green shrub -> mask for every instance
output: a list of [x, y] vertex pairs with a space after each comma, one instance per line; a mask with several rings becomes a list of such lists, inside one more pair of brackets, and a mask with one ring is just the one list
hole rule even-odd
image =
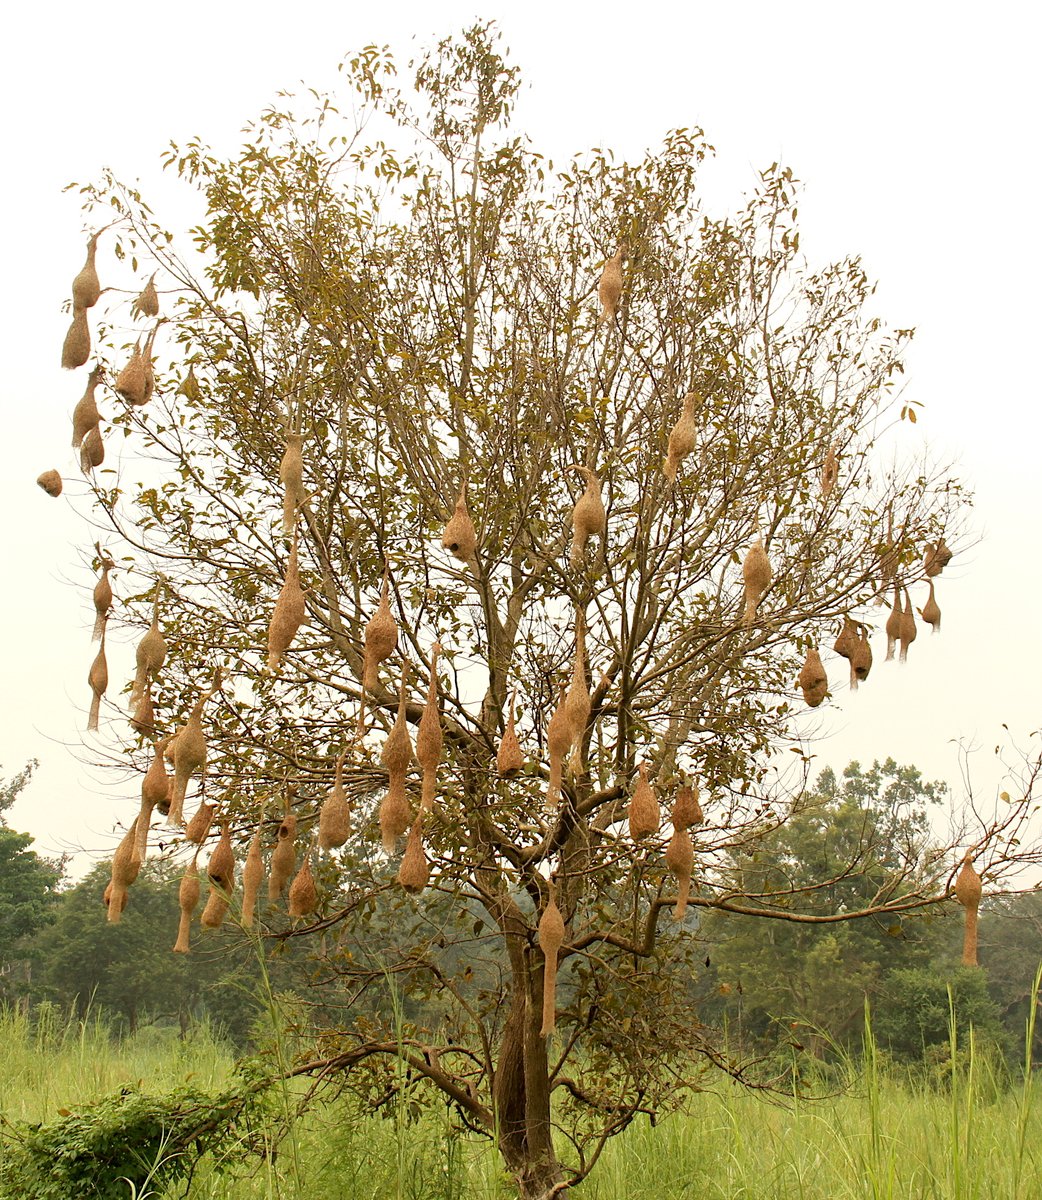
[[218, 1172], [248, 1157], [260, 1143], [253, 1131], [270, 1125], [271, 1114], [254, 1111], [263, 1107], [256, 1089], [214, 1094], [187, 1087], [158, 1096], [126, 1087], [118, 1094], [84, 1106], [76, 1113], [60, 1109], [60, 1119], [49, 1123], [5, 1122], [0, 1134], [0, 1197], [12, 1200], [62, 1200], [89, 1196], [97, 1200], [127, 1200], [128, 1195], [142, 1196], [148, 1187], [160, 1188], [190, 1176], [198, 1160], [209, 1151]]

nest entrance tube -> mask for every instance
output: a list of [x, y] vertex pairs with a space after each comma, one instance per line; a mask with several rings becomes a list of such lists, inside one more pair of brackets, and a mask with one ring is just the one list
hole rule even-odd
[[540, 1036], [545, 1038], [554, 1032], [556, 1021], [556, 982], [559, 953], [564, 939], [565, 927], [563, 917], [557, 905], [554, 893], [554, 886], [551, 880], [548, 884], [548, 898], [538, 925], [539, 943], [544, 959], [542, 1022]]
[[964, 909], [964, 937], [962, 959], [963, 966], [979, 967], [977, 954], [978, 946], [978, 910], [982, 895], [982, 879], [973, 866], [971, 856], [968, 852], [964, 857], [962, 866], [955, 882], [954, 891], [956, 899]]

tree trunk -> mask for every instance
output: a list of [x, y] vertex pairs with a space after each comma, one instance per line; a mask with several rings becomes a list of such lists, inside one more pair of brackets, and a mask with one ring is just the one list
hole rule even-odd
[[539, 962], [523, 991], [515, 986], [510, 1013], [505, 1026], [494, 1084], [493, 1095], [498, 1131], [498, 1147], [508, 1170], [513, 1175], [521, 1200], [547, 1200], [565, 1195], [560, 1167], [554, 1152], [550, 1119], [550, 1090], [546, 1041], [538, 1035], [541, 1022], [541, 955]]

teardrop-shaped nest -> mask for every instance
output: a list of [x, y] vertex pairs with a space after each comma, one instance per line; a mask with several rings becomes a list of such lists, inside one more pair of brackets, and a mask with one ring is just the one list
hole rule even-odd
[[645, 764], [641, 764], [637, 783], [632, 796], [629, 809], [629, 830], [631, 838], [636, 841], [658, 832], [661, 818], [659, 804], [654, 790], [647, 777], [647, 769]]
[[513, 708], [512, 704], [506, 728], [498, 748], [496, 764], [497, 773], [501, 776], [508, 777], [520, 772], [524, 766], [524, 758], [516, 732]]
[[217, 805], [210, 804], [204, 801], [200, 803], [195, 813], [186, 827], [184, 836], [186, 841], [199, 845], [204, 843], [210, 831]]
[[87, 433], [80, 447], [80, 463], [82, 472], [87, 475], [103, 464], [105, 457], [105, 448], [99, 425], [95, 426]]
[[760, 600], [772, 582], [773, 573], [764, 545], [758, 537], [748, 551], [743, 561], [743, 575], [745, 606], [743, 617], [744, 624], [751, 625], [756, 616]]
[[130, 359], [120, 372], [114, 383], [114, 390], [133, 406], [143, 406], [149, 398], [148, 381], [148, 371], [139, 341], [136, 345]]
[[336, 849], [344, 845], [350, 835], [351, 823], [350, 807], [347, 802], [342, 783], [342, 766], [347, 752], [346, 748], [337, 759], [334, 784], [320, 810], [318, 840], [320, 848], [324, 850]]
[[464, 482], [452, 516], [444, 528], [441, 545], [460, 561], [469, 563], [474, 557], [477, 545], [476, 531], [467, 506], [466, 491], [466, 482]]
[[398, 636], [398, 628], [390, 608], [389, 599], [389, 584], [388, 573], [385, 569], [381, 590], [381, 597], [377, 610], [365, 626], [364, 635], [363, 670], [363, 686], [371, 691], [377, 686], [379, 679], [379, 665], [389, 657], [397, 646]]
[[311, 855], [308, 853], [291, 885], [288, 898], [288, 912], [290, 917], [298, 918], [307, 916], [315, 912], [318, 906], [318, 894], [311, 866]]
[[430, 866], [422, 840], [423, 822], [423, 814], [419, 813], [416, 818], [409, 832], [398, 874], [398, 882], [409, 894], [419, 894], [427, 885], [430, 878]]
[[817, 648], [811, 647], [807, 652], [804, 663], [797, 680], [798, 685], [801, 689], [806, 703], [811, 707], [818, 707], [826, 697], [828, 690], [828, 682], [826, 673]]
[[100, 282], [95, 265], [97, 241], [98, 235], [96, 234], [89, 239], [84, 265], [73, 280], [71, 290], [73, 306], [77, 308], [86, 309], [93, 307], [97, 302], [101, 293]]
[[954, 893], [957, 900], [963, 907], [976, 908], [979, 904], [982, 897], [982, 880], [972, 864], [971, 858], [968, 854], [963, 860], [963, 864], [954, 884]]
[[211, 883], [228, 895], [234, 890], [235, 862], [230, 833], [230, 826], [226, 820], [222, 825], [220, 838], [210, 857], [207, 868], [207, 874]]
[[86, 310], [82, 308], [74, 308], [72, 321], [66, 335], [62, 349], [61, 364], [64, 369], [77, 369], [86, 363], [90, 354], [90, 332]]
[[132, 314], [136, 317], [153, 318], [159, 315], [159, 301], [153, 275], [148, 281], [141, 292], [132, 303]]
[[676, 827], [686, 829], [703, 823], [704, 815], [699, 800], [698, 787], [684, 784], [679, 787], [676, 795], [671, 818], [671, 823]]
[[409, 830], [413, 817], [403, 777], [393, 775], [389, 782], [388, 790], [379, 808], [379, 822], [384, 853], [392, 854], [396, 847], [398, 839]]
[[844, 615], [842, 629], [833, 646], [835, 653], [850, 660], [855, 652], [858, 640], [857, 633], [857, 625], [848, 617]]
[[923, 621], [931, 626], [934, 633], [939, 632], [941, 627], [941, 611], [935, 597], [934, 585], [932, 579], [929, 582], [929, 595], [926, 603], [921, 611]]
[[862, 682], [868, 678], [873, 662], [873, 656], [866, 626], [862, 625], [852, 654], [850, 658], [850, 668], [853, 677]]
[[51, 497], [57, 497], [61, 495], [63, 488], [63, 481], [59, 472], [53, 469], [49, 469], [40, 474], [35, 482]]

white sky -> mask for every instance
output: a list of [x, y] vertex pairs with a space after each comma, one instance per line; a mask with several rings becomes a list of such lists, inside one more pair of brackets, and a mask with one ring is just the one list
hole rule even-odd
[[[142, 185], [162, 221], [172, 202], [158, 162], [165, 143], [197, 135], [221, 149], [234, 149], [237, 131], [283, 88], [336, 86], [336, 63], [346, 50], [389, 41], [403, 66], [413, 47], [457, 31], [477, 16], [497, 18], [527, 83], [515, 122], [554, 160], [596, 144], [636, 157], [669, 127], [702, 125], [719, 154], [706, 173], [706, 190], [719, 210], [737, 207], [761, 168], [783, 160], [806, 185], [800, 208], [801, 246], [814, 263], [856, 252], [879, 284], [877, 310], [890, 325], [919, 329], [907, 361], [908, 396], [924, 403], [919, 426], [938, 458], [956, 458], [963, 477], [977, 488], [977, 548], [953, 561], [937, 582], [944, 633], [915, 642], [906, 668], [883, 663], [881, 622], [872, 677], [855, 697], [838, 688], [825, 739], [813, 747], [823, 766], [892, 755], [960, 788], [957, 737], [982, 747], [971, 763], [979, 790], [991, 796], [999, 779], [992, 751], [1009, 734], [1022, 748], [1042, 721], [1039, 522], [1042, 451], [1039, 375], [1034, 362], [1040, 319], [1038, 10], [1025, 4], [829, 3], [593, 6], [384, 2], [370, 7], [328, 3], [65, 3], [19, 5], [8, 15], [0, 57], [0, 109], [4, 114], [4, 280], [0, 300], [4, 349], [0, 393], [8, 451], [1, 479], [6, 586], [0, 589], [0, 629], [5, 631], [0, 759], [6, 778], [36, 755], [41, 771], [9, 820], [37, 836], [40, 850], [112, 851], [114, 823], [136, 807], [136, 787], [114, 787], [80, 764], [89, 698], [91, 583], [81, 564], [95, 537], [67, 499], [50, 500], [33, 483], [39, 471], [55, 465], [67, 478], [67, 495], [83, 495], [69, 444], [69, 418], [87, 372], [65, 373], [57, 365], [68, 318], [60, 311], [85, 246], [77, 199], [60, 191], [66, 182], [95, 179], [103, 165]], [[110, 651], [111, 688], [118, 690], [133, 658], [128, 646]]]

